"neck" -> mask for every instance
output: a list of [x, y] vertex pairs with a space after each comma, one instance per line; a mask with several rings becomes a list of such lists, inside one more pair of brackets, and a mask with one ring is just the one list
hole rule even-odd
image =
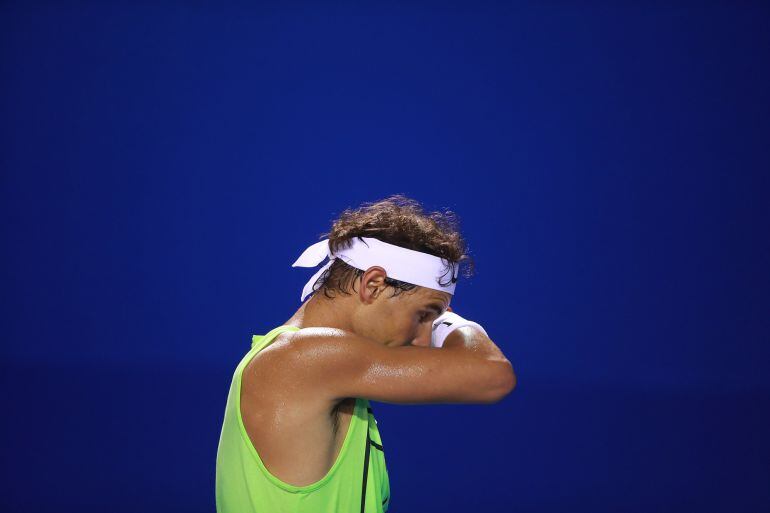
[[349, 331], [353, 331], [351, 325], [348, 313], [347, 303], [344, 297], [337, 297], [333, 300], [325, 297], [321, 291], [313, 294], [311, 298], [303, 303], [291, 318], [283, 324], [300, 328], [313, 327], [330, 327]]

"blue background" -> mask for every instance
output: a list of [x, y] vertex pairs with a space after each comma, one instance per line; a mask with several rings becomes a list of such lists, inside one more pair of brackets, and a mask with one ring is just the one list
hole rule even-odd
[[484, 325], [515, 367], [519, 387], [498, 405], [373, 405], [382, 435], [392, 486], [392, 511], [770, 512], [770, 255], [768, 202], [770, 159], [770, 10], [758, 3], [674, 3], [554, 2], [531, 4], [362, 3], [284, 4], [169, 2], [158, 4], [58, 3], [0, 4], [0, 208], [2, 237], [1, 460], [0, 511], [213, 511], [216, 450], [231, 374], [252, 339], [286, 320], [299, 306], [300, 290], [313, 271], [289, 267], [343, 209], [400, 192], [421, 201], [427, 209], [449, 208], [456, 212], [478, 268], [475, 277], [458, 284], [455, 311]]

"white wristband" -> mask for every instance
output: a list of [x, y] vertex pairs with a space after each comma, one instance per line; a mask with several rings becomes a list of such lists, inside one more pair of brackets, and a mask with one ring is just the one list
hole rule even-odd
[[431, 347], [442, 347], [447, 336], [453, 331], [458, 328], [466, 326], [474, 326], [484, 333], [488, 338], [488, 335], [481, 325], [473, 321], [465, 319], [453, 312], [446, 311], [433, 322], [431, 340]]

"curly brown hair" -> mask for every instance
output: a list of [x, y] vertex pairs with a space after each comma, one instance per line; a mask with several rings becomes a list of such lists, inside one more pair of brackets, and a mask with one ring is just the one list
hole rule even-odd
[[[457, 273], [469, 278], [476, 268], [473, 258], [467, 254], [467, 244], [460, 234], [458, 218], [452, 210], [425, 212], [420, 203], [402, 194], [394, 194], [382, 200], [364, 203], [357, 209], [345, 209], [333, 223], [331, 230], [320, 235], [319, 240], [328, 238], [331, 251], [335, 252], [342, 248], [349, 248], [352, 244], [351, 240], [356, 237], [372, 237], [387, 243], [430, 254], [446, 260], [446, 272], [443, 276], [450, 275], [450, 281], [455, 274], [455, 266], [461, 266]], [[349, 288], [355, 289], [355, 282], [365, 271], [352, 267], [339, 258], [314, 282], [313, 292], [321, 289], [327, 298], [334, 298], [333, 293], [338, 292], [350, 295]], [[415, 289], [417, 285], [387, 277], [384, 282], [393, 288], [392, 297], [400, 292]]]

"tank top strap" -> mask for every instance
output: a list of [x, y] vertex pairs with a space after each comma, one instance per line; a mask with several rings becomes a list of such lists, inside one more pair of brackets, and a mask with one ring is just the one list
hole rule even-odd
[[300, 331], [299, 327], [285, 325], [281, 325], [271, 330], [264, 335], [252, 335], [251, 349], [256, 348], [260, 350], [269, 344], [276, 337], [283, 332], [292, 331]]

